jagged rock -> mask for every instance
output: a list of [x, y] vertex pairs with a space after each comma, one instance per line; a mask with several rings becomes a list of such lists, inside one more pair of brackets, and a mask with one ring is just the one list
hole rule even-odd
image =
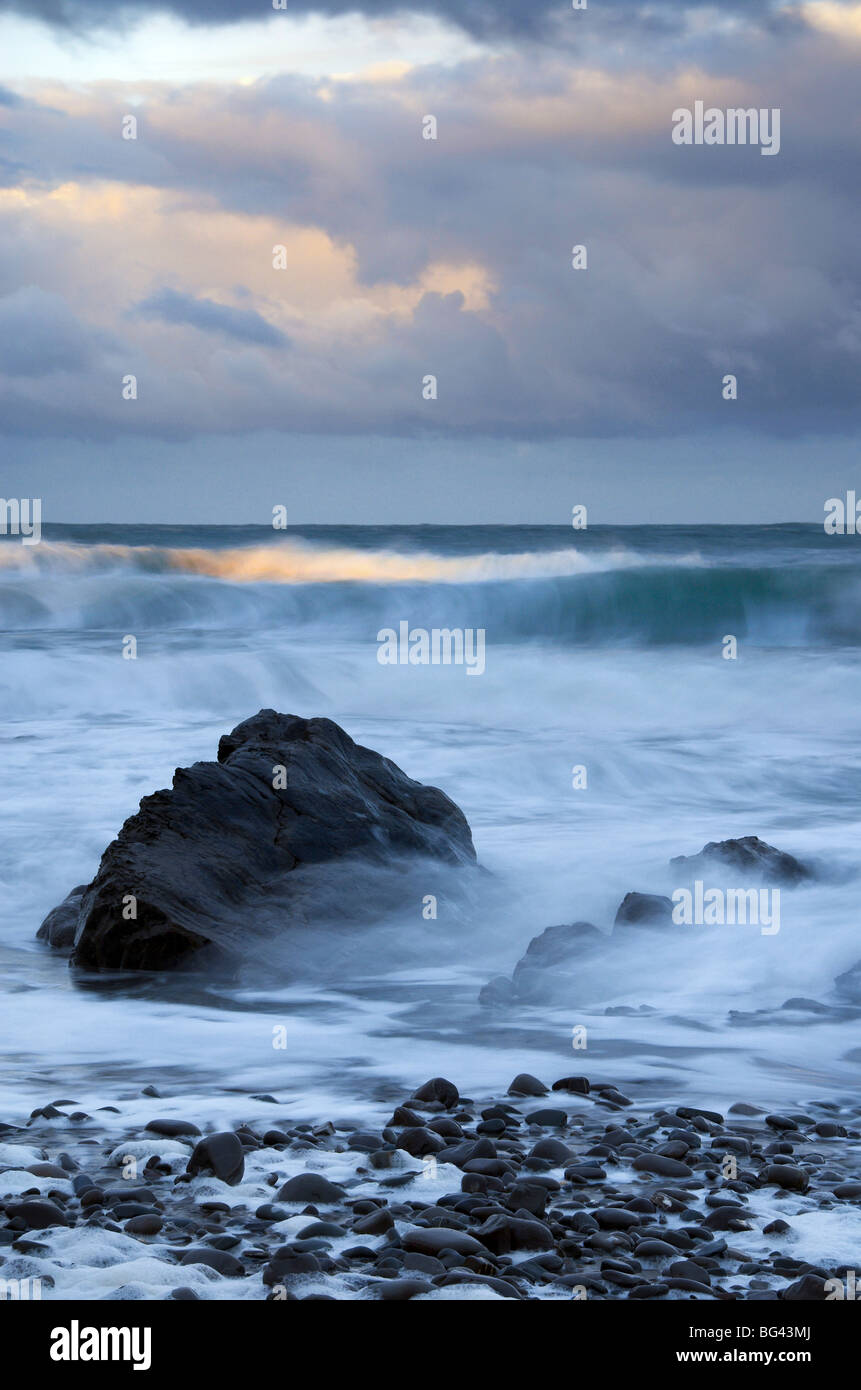
[[710, 873], [731, 871], [743, 873], [769, 883], [793, 885], [812, 878], [812, 872], [793, 856], [778, 850], [755, 835], [736, 839], [708, 843], [698, 855], [674, 857], [670, 862], [671, 867], [692, 879]]
[[[97, 876], [81, 895], [75, 926], [73, 963], [85, 968], [163, 969], [209, 944], [230, 955], [243, 955], [252, 942], [275, 939], [289, 926], [390, 911], [404, 895], [408, 861], [453, 865], [474, 864], [475, 854], [466, 817], [443, 792], [410, 779], [390, 760], [357, 744], [331, 719], [309, 719], [263, 710], [220, 739], [217, 762], [200, 762], [175, 772], [172, 788], [144, 798], [103, 855]], [[40, 934], [68, 939], [74, 893], [43, 924]]]
[[671, 925], [673, 908], [672, 900], [663, 896], [632, 892], [628, 892], [622, 902], [615, 917], [614, 926], [627, 925]]

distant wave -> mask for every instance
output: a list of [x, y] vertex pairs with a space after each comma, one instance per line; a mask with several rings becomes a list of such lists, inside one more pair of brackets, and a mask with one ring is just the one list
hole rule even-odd
[[[9, 543], [0, 546], [0, 572], [83, 574], [108, 570], [204, 576], [239, 584], [258, 583], [294, 584], [354, 582], [380, 584], [405, 583], [478, 583], [514, 579], [543, 578], [638, 566], [656, 561], [619, 549], [588, 557], [573, 547], [553, 551], [510, 554], [491, 552], [467, 556], [445, 556], [428, 552], [404, 553], [388, 550], [367, 551], [345, 547], [323, 548], [294, 542], [223, 549], [142, 546], [102, 543], [93, 545], [43, 541], [35, 547]], [[682, 558], [679, 563], [696, 563], [696, 557]]]
[[17, 630], [255, 629], [267, 625], [291, 633], [321, 627], [346, 639], [373, 640], [378, 628], [405, 620], [419, 626], [485, 627], [488, 642], [548, 641], [562, 643], [654, 645], [716, 641], [728, 633], [765, 645], [861, 645], [861, 572], [829, 563], [743, 564], [737, 552], [728, 565], [705, 561], [698, 555], [646, 555], [620, 547], [587, 554], [573, 547], [546, 551], [461, 555], [313, 546], [299, 542], [218, 549], [44, 542], [37, 546], [0, 544], [0, 629]]

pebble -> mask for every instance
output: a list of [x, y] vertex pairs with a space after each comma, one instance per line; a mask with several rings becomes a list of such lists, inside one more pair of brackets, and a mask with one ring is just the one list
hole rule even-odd
[[459, 1100], [459, 1093], [456, 1086], [446, 1079], [437, 1077], [425, 1083], [413, 1093], [413, 1100], [425, 1102], [436, 1102], [447, 1108], [457, 1105]]
[[520, 1073], [510, 1084], [507, 1094], [511, 1096], [530, 1097], [540, 1097], [549, 1093], [546, 1085], [533, 1075], [526, 1073]]
[[[32, 1190], [12, 1192], [4, 1195], [0, 1170], [0, 1250], [44, 1264], [47, 1289], [54, 1230], [71, 1227], [116, 1233], [141, 1243], [142, 1261], [208, 1269], [207, 1297], [215, 1297], [222, 1280], [242, 1281], [241, 1297], [305, 1299], [358, 1298], [406, 1302], [445, 1287], [510, 1299], [599, 1297], [605, 1299], [822, 1299], [826, 1279], [846, 1272], [816, 1267], [774, 1248], [764, 1255], [762, 1235], [787, 1248], [794, 1217], [816, 1210], [854, 1214], [861, 1199], [861, 1146], [857, 1116], [845, 1104], [773, 1113], [736, 1101], [727, 1118], [704, 1107], [633, 1104], [614, 1083], [563, 1076], [551, 1090], [597, 1101], [572, 1110], [530, 1107], [549, 1090], [539, 1078], [521, 1072], [503, 1096], [467, 1101], [450, 1080], [437, 1077], [419, 1087], [379, 1130], [358, 1118], [268, 1128], [233, 1114], [236, 1128], [204, 1136], [189, 1119], [157, 1118], [123, 1138], [77, 1134], [50, 1112], [69, 1100], [33, 1112], [26, 1134]], [[197, 1192], [196, 1177], [246, 1185], [233, 1204]], [[138, 1151], [147, 1158], [133, 1181], [118, 1181], [119, 1155]], [[200, 1295], [167, 1279], [156, 1296], [182, 1301]], [[760, 1216], [765, 1196], [779, 1199], [787, 1220]], [[62, 1274], [66, 1288], [75, 1250], [63, 1230]], [[738, 1177], [726, 1180], [721, 1167], [728, 1152], [738, 1156]], [[146, 1134], [164, 1139], [161, 1158], [142, 1142]], [[131, 1297], [120, 1275], [109, 1299]]]
[[310, 1202], [328, 1204], [338, 1203], [345, 1195], [344, 1189], [325, 1178], [321, 1173], [306, 1172], [294, 1176], [283, 1185], [278, 1194], [278, 1201], [306, 1203]]
[[196, 1144], [187, 1166], [187, 1172], [193, 1176], [203, 1172], [210, 1172], [229, 1185], [235, 1186], [241, 1182], [244, 1174], [245, 1162], [241, 1141], [233, 1131], [214, 1133]]

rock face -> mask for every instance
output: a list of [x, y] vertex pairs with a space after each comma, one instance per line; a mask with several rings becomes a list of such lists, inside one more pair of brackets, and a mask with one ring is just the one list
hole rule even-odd
[[476, 862], [466, 817], [443, 792], [410, 779], [391, 761], [357, 744], [335, 723], [323, 718], [306, 719], [265, 709], [220, 739], [217, 762], [201, 762], [176, 771], [171, 788], [146, 797], [105, 852], [95, 879], [84, 891], [78, 889], [43, 922], [39, 935], [55, 944], [68, 943], [74, 922], [73, 963], [91, 969], [164, 969], [206, 945], [241, 954], [250, 936], [268, 940], [293, 924], [389, 908], [403, 888], [407, 861], [419, 858], [457, 866]]
[[672, 868], [692, 879], [710, 873], [733, 871], [746, 874], [768, 883], [794, 885], [812, 878], [812, 872], [791, 855], [775, 849], [755, 835], [741, 838], [708, 843], [698, 855], [674, 857], [670, 862]]

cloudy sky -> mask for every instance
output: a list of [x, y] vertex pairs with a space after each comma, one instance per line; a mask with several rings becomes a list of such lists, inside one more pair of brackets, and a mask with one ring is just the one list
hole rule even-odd
[[[858, 65], [861, 58], [861, 4], [754, 0], [592, 0], [578, 11], [566, 0], [289, 0], [283, 12], [266, 0], [0, 0], [0, 496], [42, 496], [47, 520], [266, 522], [277, 502], [297, 521], [565, 521], [575, 501], [588, 503], [592, 522], [822, 520], [824, 498], [858, 485], [861, 300]], [[765, 158], [757, 147], [679, 146], [671, 140], [674, 109], [705, 106], [781, 109], [781, 152]], [[572, 245], [587, 246], [588, 270], [572, 269]], [[725, 374], [738, 376], [738, 400], [722, 399]], [[438, 399], [422, 398], [427, 375], [438, 378]], [[137, 377], [137, 400], [122, 398], [126, 376]], [[430, 114], [439, 138], [422, 138]]]

